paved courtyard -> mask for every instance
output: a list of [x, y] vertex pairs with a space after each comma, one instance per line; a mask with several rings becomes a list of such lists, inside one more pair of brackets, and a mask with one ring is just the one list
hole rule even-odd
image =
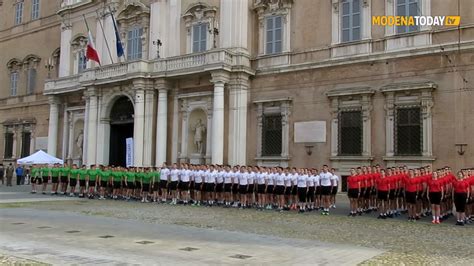
[[6, 190], [3, 186], [0, 190], [0, 262], [18, 261], [24, 264], [31, 262], [53, 264], [166, 264], [237, 264], [254, 265], [271, 264], [275, 265], [302, 264], [335, 265], [417, 264], [474, 265], [474, 257], [472, 253], [474, 232], [473, 226], [454, 227], [450, 221], [440, 225], [431, 225], [425, 221], [413, 224], [401, 219], [378, 221], [374, 216], [350, 218], [345, 216], [347, 204], [343, 195], [339, 198], [338, 209], [330, 216], [321, 216], [314, 213], [299, 214], [249, 210], [144, 204], [135, 202], [83, 200], [28, 194], [26, 187], [14, 187]]

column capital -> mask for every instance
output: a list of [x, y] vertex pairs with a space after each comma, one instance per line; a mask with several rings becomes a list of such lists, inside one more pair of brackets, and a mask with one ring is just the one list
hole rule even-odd
[[169, 80], [162, 78], [158, 79], [157, 78], [154, 82], [154, 88], [159, 91], [167, 91], [171, 89], [173, 84]]
[[134, 85], [132, 86], [134, 90], [142, 90], [146, 88], [149, 84], [148, 83], [145, 79], [134, 79], [132, 83]]
[[220, 84], [218, 83], [224, 84], [229, 82], [230, 78], [229, 72], [228, 72], [224, 70], [219, 70], [215, 71], [212, 71], [211, 74], [211, 78], [210, 82], [216, 84]]
[[48, 101], [50, 105], [56, 105], [60, 104], [60, 100], [59, 96], [53, 95], [52, 96], [48, 96]]

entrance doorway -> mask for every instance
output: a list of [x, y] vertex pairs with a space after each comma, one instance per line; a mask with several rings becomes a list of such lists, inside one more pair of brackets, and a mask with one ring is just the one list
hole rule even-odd
[[133, 137], [134, 125], [133, 120], [134, 110], [133, 105], [131, 101], [128, 97], [124, 96], [116, 100], [111, 110], [110, 119], [110, 136], [109, 165], [120, 166], [126, 166], [126, 139]]

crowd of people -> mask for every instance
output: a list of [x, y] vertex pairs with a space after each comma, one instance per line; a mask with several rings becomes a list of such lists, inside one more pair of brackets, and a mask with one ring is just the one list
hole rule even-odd
[[[336, 207], [336, 195], [342, 179], [325, 164], [321, 169], [246, 166], [175, 164], [169, 165], [165, 163], [161, 168], [92, 166], [88, 168], [74, 165], [34, 166], [31, 170], [32, 194], [41, 189], [41, 193], [46, 194], [48, 185], [52, 183], [51, 194], [103, 199], [139, 200], [143, 202], [151, 202], [200, 206], [216, 206], [284, 211], [296, 210], [302, 213], [317, 210], [323, 215], [329, 215], [331, 209]], [[457, 213], [457, 226], [472, 222], [474, 208], [472, 192], [474, 188], [474, 170], [466, 169], [459, 171], [456, 178], [449, 167], [432, 171], [429, 166], [417, 169], [409, 169], [405, 166], [382, 169], [377, 165], [351, 169], [351, 174], [347, 179], [348, 196], [350, 200], [350, 216], [354, 217], [375, 211], [379, 212], [378, 219], [385, 219], [407, 213], [409, 221], [415, 221], [425, 216], [432, 215], [434, 225], [452, 215], [453, 202]]]

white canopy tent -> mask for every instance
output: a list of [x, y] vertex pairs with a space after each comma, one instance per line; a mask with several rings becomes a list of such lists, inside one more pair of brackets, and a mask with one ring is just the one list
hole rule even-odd
[[41, 150], [39, 150], [39, 151], [27, 157], [23, 158], [17, 160], [17, 164], [30, 164], [28, 165], [35, 164], [64, 164], [63, 160], [57, 158], [48, 154], [45, 152]]

